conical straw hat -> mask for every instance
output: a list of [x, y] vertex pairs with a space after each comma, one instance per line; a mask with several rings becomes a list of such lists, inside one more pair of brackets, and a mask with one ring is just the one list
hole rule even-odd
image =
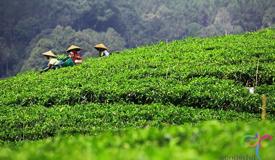
[[42, 53], [42, 55], [50, 57], [52, 57], [56, 58], [58, 56], [56, 55], [51, 51], [47, 51], [49, 52]]
[[73, 50], [81, 50], [81, 48], [80, 47], [75, 45], [71, 45], [67, 50], [67, 52], [69, 52]]
[[98, 44], [93, 48], [98, 49], [103, 49], [108, 50], [108, 48], [103, 44]]

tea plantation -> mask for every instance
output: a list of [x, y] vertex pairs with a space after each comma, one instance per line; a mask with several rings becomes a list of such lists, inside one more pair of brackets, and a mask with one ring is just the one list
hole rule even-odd
[[[275, 136], [274, 120], [275, 116], [275, 29], [265, 29], [258, 32], [209, 38], [189, 38], [168, 43], [164, 42], [123, 51], [106, 58], [94, 58], [86, 59], [83, 65], [50, 71], [42, 74], [34, 71], [20, 74], [14, 77], [0, 81], [0, 159], [125, 159], [157, 159], [225, 159], [234, 157], [249, 158], [256, 158], [255, 148], [248, 147], [244, 139], [246, 135], [267, 134]], [[275, 141], [263, 140], [260, 152], [261, 159], [274, 159]], [[261, 122], [261, 98], [263, 94], [267, 95], [267, 121]], [[256, 86], [255, 94], [250, 94], [247, 88], [247, 82], [252, 82]]]

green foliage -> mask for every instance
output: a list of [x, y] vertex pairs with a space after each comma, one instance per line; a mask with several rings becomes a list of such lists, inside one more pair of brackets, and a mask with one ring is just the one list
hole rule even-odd
[[[10, 76], [14, 74], [16, 69], [16, 66], [14, 66], [14, 62], [18, 61], [19, 57], [16, 55], [11, 54], [15, 52], [15, 48], [14, 50], [13, 45], [8, 45], [8, 43], [6, 39], [0, 36], [0, 78], [2, 78], [6, 75]], [[2, 73], [4, 74], [1, 74]]]
[[[257, 61], [260, 60], [258, 84], [259, 88], [267, 85], [272, 87], [274, 84], [274, 66], [273, 62], [274, 58], [274, 30], [266, 30], [254, 33], [248, 33], [243, 35], [219, 37], [207, 39], [191, 39], [169, 43], [164, 43], [130, 50], [126, 50], [123, 54], [115, 55], [109, 58], [87, 59], [85, 63], [79, 66], [72, 68], [65, 68], [43, 74], [33, 73], [24, 74], [1, 82], [0, 105], [10, 105], [29, 106], [38, 104], [48, 107], [59, 104], [100, 103], [110, 103], [123, 102], [139, 104], [148, 104], [155, 103], [170, 104], [203, 108], [227, 109], [239, 111], [256, 112], [260, 111], [261, 102], [260, 98], [262, 93], [269, 94], [271, 98], [275, 93], [271, 90], [261, 89], [259, 93], [251, 95], [245, 87], [247, 81], [251, 79], [255, 81], [256, 77]], [[269, 112], [274, 113], [274, 100], [269, 103]]]
[[[245, 123], [241, 122], [229, 123], [222, 123], [215, 121], [211, 121], [196, 125], [188, 124], [183, 126], [171, 127], [160, 129], [154, 128], [136, 129], [132, 129], [114, 134], [108, 133], [94, 137], [85, 136], [69, 137], [58, 137], [36, 142], [26, 142], [15, 149], [7, 147], [1, 147], [0, 152], [0, 157], [8, 160], [17, 159], [23, 160], [28, 159], [58, 159], [62, 160], [71, 159], [97, 159], [101, 160], [110, 159], [128, 160], [145, 159], [154, 159], [158, 160], [175, 159], [201, 159], [206, 160], [221, 159], [225, 159], [237, 157], [244, 157], [241, 159], [256, 159], [255, 148], [250, 147], [244, 142], [245, 136], [254, 136], [258, 132], [260, 135], [269, 134], [273, 136], [275, 132], [274, 122], [253, 122]], [[274, 151], [275, 147], [275, 141], [263, 140], [260, 151], [261, 159], [275, 159]]]
[[88, 56], [88, 55], [92, 56], [98, 55], [97, 51], [94, 49], [94, 45], [102, 42], [104, 43], [113, 50], [120, 50], [125, 47], [125, 43], [123, 39], [114, 29], [110, 28], [104, 33], [99, 33], [90, 29], [83, 30], [78, 32], [74, 30], [70, 27], [57, 26], [51, 33], [43, 38], [38, 38], [42, 36], [40, 35], [38, 36], [36, 41], [33, 41], [29, 49], [31, 53], [29, 58], [25, 62], [22, 68], [23, 71], [42, 68], [45, 62], [45, 58], [41, 54], [49, 50], [53, 50], [56, 53], [61, 53], [66, 54], [66, 50], [69, 45], [74, 44], [80, 46], [84, 50], [82, 54], [84, 56]]
[[[274, 120], [275, 98], [274, 76], [275, 45], [274, 41], [275, 29], [267, 29], [258, 32], [211, 38], [189, 38], [185, 40], [168, 43], [164, 42], [157, 44], [124, 51], [109, 57], [85, 59], [82, 65], [50, 71], [42, 74], [35, 72], [27, 72], [5, 80], [1, 80], [0, 101], [0, 159], [111, 159], [174, 159], [220, 159], [237, 156], [255, 156], [255, 148], [248, 148], [243, 141], [244, 137], [258, 133], [274, 135], [274, 127], [273, 122], [258, 122], [261, 103], [260, 96], [265, 93], [268, 97], [267, 108], [268, 120]], [[40, 46], [55, 46], [47, 39], [55, 39], [60, 45], [64, 41], [54, 34], [44, 38], [37, 37], [37, 45], [32, 51], [40, 52]], [[263, 142], [260, 152], [263, 159], [274, 159], [274, 141], [267, 143]], [[56, 27], [56, 32], [66, 37], [88, 34], [95, 31], [87, 30], [76, 32], [71, 28]], [[258, 67], [256, 94], [249, 94], [246, 85], [247, 81], [256, 81], [256, 71]], [[203, 122], [210, 120], [220, 120], [216, 121]]]
[[42, 106], [34, 106], [29, 108], [19, 107], [1, 107], [0, 114], [0, 127], [2, 128], [0, 132], [0, 141], [11, 141], [34, 140], [60, 135], [71, 135], [80, 134], [97, 135], [103, 132], [111, 131], [113, 132], [123, 130], [131, 127], [136, 128], [153, 127], [163, 127], [173, 125], [179, 125], [187, 123], [196, 123], [207, 120], [219, 120], [223, 121], [238, 120], [248, 121], [253, 119], [255, 120], [259, 119], [259, 115], [256, 115], [231, 111], [218, 111], [206, 109], [197, 109], [186, 107], [165, 106], [156, 104], [152, 105], [137, 105], [119, 104], [109, 105], [89, 104], [91, 105], [61, 106], [57, 106], [48, 109]]
[[[7, 50], [1, 50], [1, 55], [7, 52], [11, 55], [0, 61], [0, 77], [9, 76], [23, 70], [30, 69], [42, 63], [34, 63], [42, 61], [37, 57], [33, 56], [34, 52], [44, 51], [44, 48], [32, 52], [33, 46], [37, 47], [38, 39], [47, 39], [54, 42], [42, 41], [39, 43], [43, 46], [54, 46], [56, 50], [64, 46], [59, 45], [54, 39], [48, 39], [49, 34], [44, 33], [61, 26], [69, 26], [76, 32], [82, 32], [74, 36], [79, 37], [77, 43], [93, 45], [103, 40], [96, 38], [92, 41], [90, 36], [85, 36], [83, 30], [94, 30], [93, 34], [109, 33], [111, 28], [112, 37], [119, 37], [106, 42], [112, 47], [115, 42], [115, 47], [134, 47], [143, 44], [153, 43], [162, 40], [168, 41], [176, 39], [181, 39], [188, 36], [208, 36], [238, 33], [245, 31], [253, 31], [265, 27], [270, 27], [274, 26], [274, 12], [275, 0], [214, 0], [169, 0], [141, 0], [137, 1], [133, 0], [118, 0], [114, 1], [108, 0], [49, 0], [45, 1], [33, 0], [29, 1], [25, 0], [2, 0], [0, 7], [0, 36], [7, 40]], [[57, 33], [56, 39], [62, 39], [63, 35]]]

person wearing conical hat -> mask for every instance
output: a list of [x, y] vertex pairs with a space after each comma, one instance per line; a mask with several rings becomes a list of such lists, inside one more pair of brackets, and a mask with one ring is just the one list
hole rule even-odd
[[81, 64], [82, 62], [82, 58], [80, 52], [82, 50], [79, 46], [73, 45], [71, 45], [67, 50], [66, 49], [67, 53], [69, 53], [69, 57], [72, 59], [75, 64]]
[[98, 44], [94, 47], [98, 52], [99, 50], [99, 57], [107, 57], [111, 54], [108, 52], [108, 49], [105, 45], [101, 43], [102, 44]]
[[51, 50], [49, 51], [41, 54], [49, 61], [47, 67], [45, 69], [44, 68], [42, 72], [47, 71], [50, 69], [53, 69], [55, 65], [58, 65], [59, 63], [58, 58], [57, 60], [57, 56], [58, 55], [54, 54]]

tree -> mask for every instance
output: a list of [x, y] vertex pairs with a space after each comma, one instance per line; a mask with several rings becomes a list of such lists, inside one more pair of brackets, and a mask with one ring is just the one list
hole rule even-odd
[[[189, 36], [209, 36], [243, 32], [244, 31], [252, 31], [264, 27], [274, 26], [274, 20], [275, 0], [215, 0], [149, 0], [118, 0], [114, 1], [108, 0], [49, 0], [45, 1], [37, 0], [1, 0], [0, 5], [0, 36], [4, 40], [1, 53], [7, 53], [11, 56], [6, 57], [9, 61], [8, 65], [1, 64], [1, 70], [10, 75], [17, 72], [26, 59], [33, 56], [32, 54], [40, 39], [48, 39], [50, 42], [43, 40], [40, 44], [47, 44], [53, 48], [64, 47], [68, 42], [62, 42], [64, 37], [75, 37], [74, 39], [84, 45], [84, 40], [89, 44], [97, 42], [90, 39], [91, 35], [103, 40], [112, 45], [118, 42], [122, 42], [121, 44], [117, 43], [118, 46], [131, 47], [139, 46], [143, 44], [154, 43], [161, 40], [169, 40], [180, 39]], [[57, 26], [69, 26], [71, 29], [60, 29], [63, 34], [59, 33]], [[116, 41], [110, 40], [105, 36], [110, 37], [117, 37], [122, 38]], [[40, 51], [50, 48], [46, 47]], [[52, 33], [54, 29], [57, 33]], [[73, 42], [73, 38], [69, 38]]]
[[217, 12], [217, 13], [214, 20], [213, 24], [212, 24], [205, 28], [201, 30], [201, 36], [205, 37], [206, 36], [211, 36], [222, 35], [227, 34], [240, 33], [242, 30], [241, 26], [233, 25], [232, 22], [232, 18], [230, 14], [227, 10], [226, 8], [220, 8]]
[[186, 28], [186, 36], [198, 36], [200, 31], [202, 28], [202, 26], [200, 24], [196, 23], [191, 23], [187, 25]]
[[97, 32], [91, 29], [87, 29], [80, 31], [76, 31], [70, 27], [57, 26], [56, 28], [52, 30], [50, 34], [40, 35], [34, 42], [33, 40], [30, 49], [29, 47], [30, 52], [30, 56], [24, 64], [22, 68], [22, 71], [33, 69], [39, 69], [45, 65], [45, 60], [43, 56], [41, 56], [42, 53], [51, 50], [58, 54], [67, 54], [66, 49], [69, 45], [74, 44], [79, 46], [83, 49], [82, 56], [97, 56], [97, 52], [94, 50], [94, 46], [98, 43], [105, 43], [110, 49], [110, 51], [115, 50], [122, 50], [125, 46], [125, 42], [123, 38], [114, 29], [110, 28], [105, 32]]
[[274, 7], [270, 7], [269, 9], [265, 11], [265, 14], [263, 18], [263, 22], [262, 22], [264, 27], [271, 27], [275, 22], [275, 11], [274, 13], [275, 9], [275, 5]]

